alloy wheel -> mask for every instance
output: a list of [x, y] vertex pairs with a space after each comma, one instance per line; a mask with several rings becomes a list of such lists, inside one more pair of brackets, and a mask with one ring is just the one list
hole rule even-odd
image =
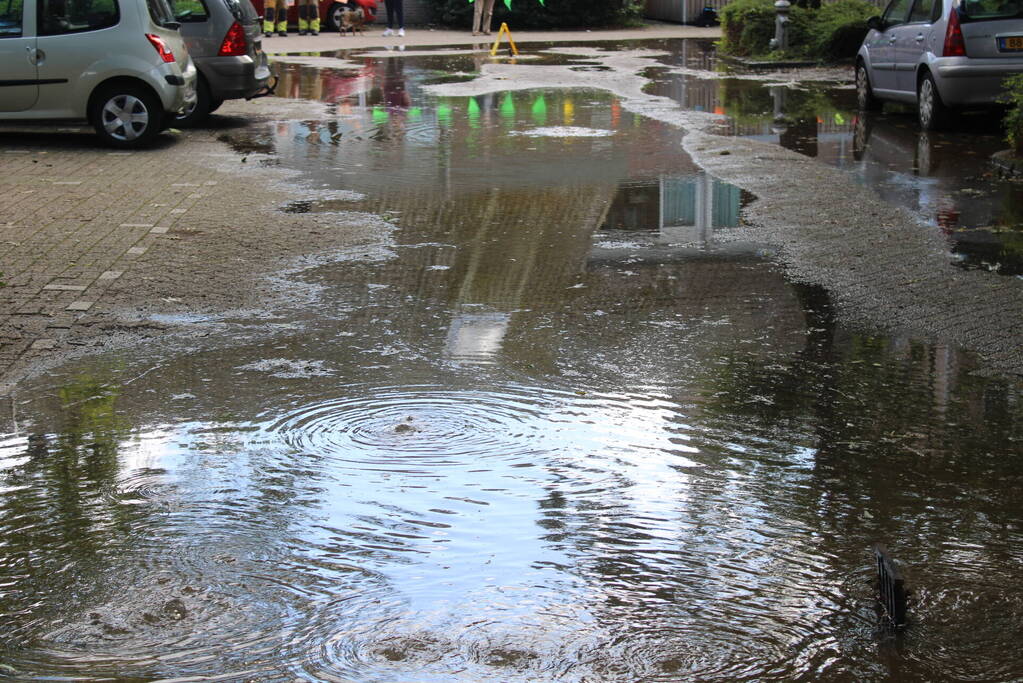
[[865, 67], [861, 65], [857, 68], [856, 75], [856, 83], [857, 101], [860, 109], [866, 108], [870, 95], [868, 88], [867, 76]]
[[921, 125], [925, 128], [929, 128], [933, 121], [934, 111], [934, 91], [932, 81], [928, 78], [924, 78], [920, 85], [918, 100], [919, 117]]

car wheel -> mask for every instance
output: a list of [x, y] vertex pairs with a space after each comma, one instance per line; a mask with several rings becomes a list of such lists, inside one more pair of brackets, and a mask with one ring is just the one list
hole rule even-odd
[[868, 72], [863, 62], [858, 62], [857, 64], [855, 77], [858, 109], [861, 111], [875, 111], [881, 109], [881, 102], [874, 96], [870, 82]]
[[951, 116], [951, 112], [942, 101], [931, 73], [925, 72], [918, 83], [917, 96], [918, 119], [922, 130], [939, 130], [947, 125]]
[[177, 114], [174, 118], [175, 125], [180, 128], [189, 128], [194, 127], [202, 123], [207, 117], [211, 110], [211, 96], [208, 85], [203, 77], [199, 76], [196, 81], [196, 99], [194, 104], [190, 107], [185, 108], [181, 113]]
[[336, 32], [340, 30], [341, 22], [341, 13], [344, 8], [343, 3], [335, 2], [330, 7], [327, 13], [326, 21], [328, 30]]
[[150, 144], [163, 128], [165, 114], [159, 99], [145, 87], [127, 83], [106, 86], [94, 96], [90, 114], [90, 120], [97, 134], [108, 145], [120, 148], [136, 148]]

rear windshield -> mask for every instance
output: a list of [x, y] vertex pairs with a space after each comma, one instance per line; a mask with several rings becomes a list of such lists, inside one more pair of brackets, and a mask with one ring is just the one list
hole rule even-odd
[[243, 23], [247, 23], [257, 19], [259, 15], [249, 0], [223, 0], [225, 4], [235, 19]]
[[203, 0], [169, 0], [175, 20], [182, 23], [188, 23], [203, 22], [209, 19], [209, 13]]
[[170, 6], [166, 0], [147, 0], [147, 4], [151, 18], [158, 25], [165, 26], [175, 21], [173, 13]]
[[961, 18], [971, 21], [996, 20], [1023, 17], [1023, 0], [961, 0], [957, 3]]

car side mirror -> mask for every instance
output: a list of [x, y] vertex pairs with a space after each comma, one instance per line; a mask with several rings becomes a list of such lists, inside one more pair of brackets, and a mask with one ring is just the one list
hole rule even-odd
[[868, 28], [879, 31], [883, 31], [885, 27], [883, 19], [879, 16], [873, 16], [868, 19], [867, 20], [866, 24]]

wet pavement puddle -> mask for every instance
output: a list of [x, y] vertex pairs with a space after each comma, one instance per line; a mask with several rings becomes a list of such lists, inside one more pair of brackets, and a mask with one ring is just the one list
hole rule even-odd
[[[598, 90], [533, 89], [469, 97], [432, 96], [421, 87], [440, 70], [474, 70], [472, 55], [368, 60], [353, 70], [310, 69], [292, 64], [301, 96], [332, 102], [328, 118], [259, 124], [224, 135], [238, 151], [293, 171], [297, 197], [279, 209], [319, 216], [365, 211], [392, 224], [381, 244], [338, 254], [294, 275], [316, 298], [247, 317], [205, 322], [212, 334], [77, 362], [24, 385], [9, 407], [0, 447], [0, 611], [6, 625], [0, 676], [80, 680], [86, 678], [390, 681], [679, 681], [1020, 678], [1023, 661], [1012, 654], [1023, 604], [1019, 575], [1023, 534], [1016, 492], [1023, 482], [1020, 384], [977, 375], [978, 361], [954, 350], [841, 325], [825, 291], [789, 282], [764, 247], [732, 238], [752, 197], [704, 173], [680, 149], [682, 130], [628, 112], [614, 96]], [[880, 631], [872, 597], [872, 543], [891, 547], [916, 588], [910, 629], [897, 637]]]

